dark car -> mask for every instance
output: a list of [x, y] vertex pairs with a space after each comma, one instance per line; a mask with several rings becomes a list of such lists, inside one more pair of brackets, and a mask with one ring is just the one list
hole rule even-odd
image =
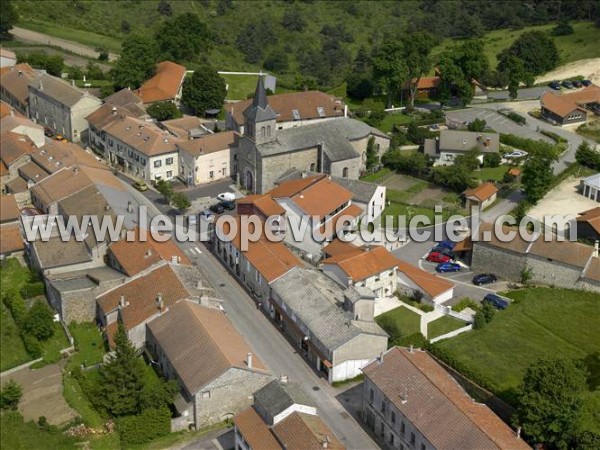
[[560, 90], [561, 88], [560, 83], [555, 81], [548, 84], [549, 87], [554, 90]]
[[573, 89], [573, 84], [569, 81], [564, 81], [560, 84], [562, 84], [562, 86], [568, 89]]
[[574, 80], [571, 82], [574, 87], [578, 88], [582, 87], [582, 82], [578, 80]]
[[450, 262], [453, 260], [450, 257], [441, 253], [435, 252], [430, 252], [426, 258], [427, 261], [431, 262], [442, 263]]
[[45, 136], [49, 137], [53, 137], [54, 135], [54, 134], [53, 130], [48, 127], [44, 127], [44, 132]]
[[495, 275], [491, 274], [480, 274], [475, 276], [472, 280], [473, 284], [480, 286], [485, 284], [489, 284], [494, 283], [497, 281], [497, 277]]
[[583, 80], [582, 79], [581, 84], [586, 87], [591, 85], [592, 83], [591, 81], [586, 79], [587, 80]]
[[220, 204], [213, 204], [209, 209], [216, 214], [220, 214], [224, 212], [224, 207]]
[[456, 272], [461, 270], [461, 266], [459, 264], [455, 263], [447, 262], [448, 263], [444, 263], [438, 264], [438, 265], [435, 270], [440, 273], [451, 272]]
[[237, 207], [236, 206], [235, 202], [226, 200], [218, 203], [218, 205], [220, 205], [226, 210], [233, 210]]
[[509, 302], [505, 299], [495, 294], [490, 294], [486, 295], [482, 301], [482, 303], [487, 303], [497, 309], [502, 310], [506, 309], [509, 305]]
[[453, 259], [455, 258], [455, 253], [450, 249], [446, 247], [439, 245], [430, 250], [432, 251], [430, 252], [435, 252], [443, 254]]
[[454, 248], [456, 245], [456, 243], [450, 240], [444, 240], [436, 244], [437, 247], [444, 247], [449, 249], [450, 250], [454, 249]]

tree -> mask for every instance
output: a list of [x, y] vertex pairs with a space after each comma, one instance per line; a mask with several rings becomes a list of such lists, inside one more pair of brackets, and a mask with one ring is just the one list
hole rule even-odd
[[165, 0], [160, 0], [157, 9], [160, 14], [169, 17], [173, 14], [172, 8], [169, 2]]
[[64, 66], [64, 61], [62, 55], [50, 55], [46, 57], [44, 65], [44, 69], [50, 74], [54, 76], [61, 77]]
[[481, 310], [485, 318], [486, 322], [486, 323], [490, 323], [493, 319], [495, 314], [495, 310], [493, 306], [492, 305], [488, 303], [484, 303]]
[[483, 119], [482, 119], [477, 118], [470, 122], [469, 121], [468, 127], [467, 125], [469, 131], [478, 132], [483, 132], [487, 124], [487, 122]]
[[43, 301], [36, 301], [28, 311], [24, 325], [25, 331], [31, 334], [41, 341], [49, 339], [54, 333], [54, 320], [52, 312], [48, 306]]
[[551, 30], [551, 34], [554, 36], [563, 36], [570, 35], [574, 33], [574, 29], [573, 28], [570, 24], [568, 19], [564, 18], [558, 22], [558, 24]]
[[473, 325], [474, 329], [480, 329], [484, 328], [487, 323], [487, 322], [484, 315], [482, 311], [477, 311], [474, 317]]
[[195, 59], [199, 55], [201, 51], [207, 51], [209, 44], [209, 32], [207, 26], [202, 22], [197, 14], [188, 13], [177, 16], [164, 22], [158, 30], [155, 37], [161, 52], [170, 59], [177, 61], [187, 61]]
[[552, 164], [555, 159], [555, 156], [542, 153], [530, 155], [524, 165], [522, 175], [522, 183], [529, 202], [534, 204], [542, 198], [551, 185], [554, 178]]
[[354, 99], [361, 100], [373, 96], [373, 84], [372, 80], [373, 76], [373, 68], [371, 59], [369, 56], [365, 47], [361, 47], [358, 51], [356, 56], [352, 64], [351, 70], [346, 78], [347, 88], [346, 86], [347, 95]]
[[191, 204], [191, 202], [189, 198], [184, 194], [180, 192], [174, 192], [171, 197], [171, 202], [175, 208], [182, 212], [190, 208]]
[[[545, 33], [540, 31], [530, 31], [524, 33], [507, 49], [501, 52], [513, 55], [522, 60], [525, 72], [530, 73], [535, 76], [549, 71], [555, 68], [559, 61], [559, 54], [553, 39]], [[500, 54], [498, 60], [501, 61]]]
[[0, 410], [9, 409], [16, 410], [18, 406], [20, 400], [22, 396], [22, 388], [15, 380], [10, 380], [5, 383], [0, 392]]
[[281, 73], [287, 70], [289, 65], [288, 54], [282, 49], [279, 48], [269, 53], [263, 64], [266, 69], [275, 72]]
[[435, 42], [431, 35], [425, 32], [418, 32], [405, 35], [402, 39], [403, 56], [407, 63], [408, 69], [407, 80], [409, 87], [409, 101], [408, 110], [414, 109], [414, 104], [417, 92], [417, 88], [419, 81], [423, 75], [430, 71], [432, 64], [430, 57], [430, 53], [435, 44]]
[[576, 159], [578, 163], [582, 165], [590, 168], [594, 170], [600, 170], [600, 152], [593, 149], [587, 141], [583, 140], [582, 144], [580, 144], [576, 151]]
[[236, 44], [239, 49], [245, 56], [246, 62], [254, 64], [259, 62], [263, 57], [265, 50], [276, 41], [276, 36], [273, 27], [272, 22], [266, 18], [262, 18], [261, 21], [248, 23], [237, 36]]
[[164, 383], [153, 383], [144, 387], [140, 399], [140, 406], [142, 410], [153, 408], [158, 409], [173, 402], [174, 397], [178, 393], [179, 389], [177, 382], [175, 380], [171, 380]]
[[167, 202], [170, 202], [174, 192], [174, 189], [172, 183], [167, 180], [161, 179], [156, 182], [156, 187], [159, 193], [161, 193]]
[[587, 373], [582, 362], [566, 359], [548, 359], [538, 361], [526, 370], [521, 387], [517, 412], [517, 422], [522, 428], [524, 434], [530, 438], [532, 443], [543, 443], [545, 448], [552, 449], [566, 449], [575, 433], [576, 423], [581, 413], [582, 401], [582, 393], [587, 390], [586, 380]]
[[193, 72], [192, 76], [186, 79], [183, 86], [182, 101], [183, 103], [194, 110], [196, 115], [204, 114], [207, 109], [221, 109], [227, 93], [225, 81], [218, 74], [216, 70], [209, 66], [202, 66]]
[[130, 33], [131, 29], [131, 27], [130, 23], [126, 20], [125, 19], [121, 21], [121, 31], [126, 34]]
[[104, 46], [99, 46], [95, 49], [98, 54], [98, 60], [101, 61], [108, 61], [109, 57], [109, 53], [108, 49]]
[[306, 26], [306, 22], [301, 13], [299, 9], [295, 7], [292, 7], [285, 10], [282, 20], [283, 27], [290, 31], [295, 31], [300, 32], [304, 30]]
[[120, 322], [114, 337], [116, 347], [115, 354], [108, 363], [101, 367], [97, 401], [113, 416], [120, 416], [139, 413], [141, 397], [144, 386], [144, 372], [143, 361], [137, 357], [135, 349], [128, 338], [123, 326]]
[[151, 105], [147, 110], [148, 114], [160, 122], [167, 120], [175, 119], [182, 117], [182, 114], [174, 103], [167, 101], [162, 102], [158, 102]]
[[116, 90], [127, 88], [136, 89], [140, 87], [143, 82], [153, 76], [155, 72], [155, 66], [158, 56], [158, 47], [154, 39], [149, 36], [137, 34], [130, 35], [123, 41], [121, 54], [111, 72]]
[[454, 161], [454, 165], [459, 167], [469, 173], [479, 168], [480, 164], [479, 157], [479, 151], [476, 147], [456, 157]]
[[2, 7], [2, 14], [0, 14], [0, 40], [8, 40], [12, 39], [12, 35], [10, 35], [10, 31], [13, 27], [14, 24], [18, 22], [19, 17], [14, 7], [12, 0], [4, 0]]
[[492, 168], [499, 167], [499, 166], [501, 162], [501, 156], [497, 153], [486, 153], [483, 157], [483, 166]]
[[399, 89], [408, 77], [409, 70], [404, 55], [404, 49], [401, 40], [397, 39], [389, 39], [384, 42], [373, 58], [373, 74], [375, 79], [387, 95], [387, 106], [391, 107], [393, 101]]
[[375, 139], [372, 135], [368, 140], [367, 144], [366, 153], [366, 169], [369, 170], [376, 165], [378, 161]]

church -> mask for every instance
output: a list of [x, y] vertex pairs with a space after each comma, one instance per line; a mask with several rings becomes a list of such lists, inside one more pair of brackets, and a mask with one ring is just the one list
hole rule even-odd
[[360, 121], [345, 117], [332, 118], [321, 122], [283, 129], [278, 129], [277, 124], [278, 113], [270, 106], [264, 85], [263, 77], [259, 77], [252, 104], [244, 111], [244, 128], [237, 147], [232, 156], [232, 165], [239, 184], [250, 192], [261, 194], [273, 188], [277, 179], [291, 169], [323, 173], [338, 177], [357, 180], [366, 167], [366, 151], [368, 142], [372, 137], [379, 158], [389, 148], [390, 136]]

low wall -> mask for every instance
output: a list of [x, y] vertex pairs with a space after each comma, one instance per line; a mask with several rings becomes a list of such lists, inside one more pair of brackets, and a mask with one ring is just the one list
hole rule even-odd
[[474, 325], [470, 324], [463, 327], [435, 338], [430, 339], [430, 343], [433, 343], [446, 339], [456, 336], [465, 332], [471, 331]]

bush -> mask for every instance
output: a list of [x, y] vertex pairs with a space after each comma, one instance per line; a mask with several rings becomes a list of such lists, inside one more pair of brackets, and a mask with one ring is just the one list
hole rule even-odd
[[511, 112], [507, 114], [507, 117], [515, 122], [520, 124], [522, 125], [526, 124], [526, 118], [514, 112]]
[[462, 299], [458, 302], [458, 303], [452, 306], [452, 310], [458, 312], [459, 312], [467, 308], [470, 308], [476, 311], [480, 309], [480, 305], [471, 299], [467, 297]]
[[470, 131], [477, 132], [483, 132], [486, 126], [486, 121], [482, 119], [476, 118], [475, 120], [471, 121], [468, 125], [468, 130]]
[[3, 298], [3, 302], [10, 311], [18, 327], [21, 328], [24, 324], [27, 313], [27, 309], [23, 300], [19, 293], [16, 290], [12, 289], [4, 293]]
[[39, 340], [48, 340], [54, 333], [54, 327], [53, 314], [52, 312], [45, 302], [37, 301], [30, 309], [27, 314], [25, 323], [23, 327], [25, 332], [34, 336]]
[[499, 167], [499, 166], [501, 162], [501, 156], [497, 153], [486, 153], [483, 157], [483, 167], [488, 167], [492, 168]]
[[484, 315], [482, 311], [478, 311], [475, 315], [474, 317], [474, 321], [473, 325], [474, 329], [480, 329], [484, 328], [487, 323], [487, 322]]
[[23, 298], [30, 298], [42, 295], [44, 295], [45, 291], [45, 287], [43, 282], [39, 281], [37, 282], [30, 283], [21, 288], [20, 293]]
[[516, 136], [512, 134], [500, 134], [500, 142], [505, 145], [526, 151], [531, 154], [542, 153], [540, 154], [557, 155], [557, 151], [553, 145], [540, 140], [533, 140]]
[[408, 347], [411, 345], [416, 348], [421, 348], [423, 349], [427, 347], [427, 339], [420, 333], [415, 333], [410, 335], [409, 335], [396, 340], [394, 344], [399, 346]]
[[42, 352], [42, 348], [40, 342], [36, 338], [36, 337], [30, 334], [26, 333], [22, 333], [21, 337], [27, 352], [32, 358], [36, 359], [42, 357], [43, 353]]
[[18, 383], [13, 380], [9, 380], [2, 388], [0, 392], [0, 409], [4, 410], [9, 409], [16, 410], [19, 402], [22, 396], [22, 388]]
[[121, 441], [124, 446], [135, 444], [142, 444], [150, 441], [158, 437], [166, 435], [170, 433], [170, 423], [171, 415], [168, 407], [163, 407], [158, 409], [148, 409], [139, 415], [133, 416], [127, 416], [117, 419], [117, 428], [120, 434]]

